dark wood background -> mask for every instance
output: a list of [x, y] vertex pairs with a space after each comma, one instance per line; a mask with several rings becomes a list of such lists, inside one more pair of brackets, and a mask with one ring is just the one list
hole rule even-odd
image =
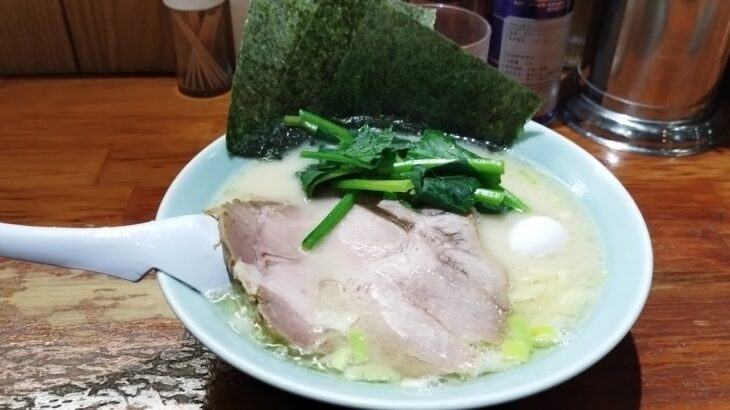
[[1, 0], [0, 5], [0, 74], [109, 73], [152, 72], [171, 72], [175, 70], [174, 47], [168, 13], [161, 0]]
[[[45, 74], [74, 73], [91, 74], [106, 73], [171, 72], [175, 71], [174, 48], [168, 11], [161, 0], [0, 0], [0, 74]], [[447, 0], [442, 2], [452, 3], [475, 10], [486, 15], [489, 0]], [[227, 10], [225, 16], [229, 18]]]

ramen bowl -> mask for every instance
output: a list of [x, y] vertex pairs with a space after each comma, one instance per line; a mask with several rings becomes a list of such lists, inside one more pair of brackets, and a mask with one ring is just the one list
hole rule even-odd
[[[340, 405], [368, 408], [425, 409], [466, 408], [497, 404], [525, 397], [558, 385], [585, 370], [609, 353], [630, 330], [642, 310], [650, 289], [653, 261], [651, 243], [647, 228], [638, 207], [619, 181], [595, 158], [564, 137], [534, 122], [526, 124], [524, 136], [511, 148], [512, 154], [523, 159], [569, 188], [595, 224], [603, 247], [607, 277], [594, 304], [568, 343], [554, 347], [514, 368], [464, 381], [448, 383], [426, 388], [411, 388], [393, 384], [377, 384], [348, 380], [340, 376], [308, 368], [279, 356], [248, 335], [235, 332], [220, 309], [203, 296], [163, 273], [158, 276], [161, 288], [171, 308], [191, 333], [220, 358], [241, 371], [279, 388], [305, 397]], [[178, 175], [164, 196], [157, 215], [157, 219], [202, 212], [225, 181], [235, 172], [246, 165], [248, 160], [230, 155], [226, 150], [224, 137], [220, 137], [199, 153]]]

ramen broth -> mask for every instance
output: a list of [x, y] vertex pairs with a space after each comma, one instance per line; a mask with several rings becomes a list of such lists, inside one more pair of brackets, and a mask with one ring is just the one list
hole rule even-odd
[[[510, 318], [519, 318], [519, 326], [534, 329], [550, 329], [550, 341], [532, 346], [530, 357], [539, 354], [551, 345], [569, 343], [572, 335], [590, 309], [605, 276], [601, 247], [595, 226], [578, 202], [579, 192], [553, 179], [526, 161], [508, 152], [495, 154], [470, 146], [471, 150], [485, 156], [504, 160], [506, 172], [502, 183], [531, 207], [531, 211], [524, 214], [478, 215], [478, 228], [484, 248], [505, 268], [509, 282]], [[280, 161], [252, 161], [229, 177], [210, 204], [211, 209], [231, 200], [266, 200], [289, 203], [293, 205], [322, 207], [323, 216], [334, 203], [331, 199], [307, 201], [295, 173], [312, 162], [299, 157], [298, 150], [293, 150]], [[233, 290], [212, 297], [223, 308], [233, 329], [242, 334], [249, 334], [282, 356], [308, 366], [328, 370], [326, 358], [302, 355], [269, 333], [260, 325], [255, 307], [241, 290]], [[568, 233], [568, 240], [561, 249], [547, 256], [526, 255], [512, 248], [508, 239], [516, 224], [535, 215], [548, 217], [558, 222]], [[471, 375], [475, 375], [502, 370], [522, 363], [525, 359], [515, 360], [503, 346], [485, 345]], [[402, 383], [417, 386], [450, 379], [446, 378], [413, 380], [392, 377]], [[347, 261], [340, 258], [331, 262], [343, 265], [339, 269], [347, 270]], [[345, 377], [369, 379], [366, 375], [350, 375]], [[504, 332], [509, 335], [511, 321]], [[302, 238], [281, 238], [298, 241]], [[466, 375], [453, 375], [460, 379]]]

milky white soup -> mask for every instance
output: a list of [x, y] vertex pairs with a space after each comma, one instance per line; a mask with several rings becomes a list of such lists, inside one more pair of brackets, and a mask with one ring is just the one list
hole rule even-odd
[[[519, 364], [555, 345], [569, 343], [574, 332], [590, 310], [604, 277], [603, 260], [595, 226], [578, 202], [577, 194], [521, 159], [508, 153], [493, 154], [470, 145], [469, 149], [483, 156], [504, 159], [506, 171], [502, 184], [530, 206], [531, 211], [524, 214], [478, 215], [478, 228], [484, 248], [505, 268], [509, 282], [510, 309], [502, 345], [479, 346], [483, 351], [471, 374], [444, 378], [410, 379], [389, 374], [385, 377], [343, 373], [345, 377], [375, 381], [397, 381], [404, 385], [421, 387], [444, 381], [499, 371]], [[308, 201], [305, 197], [295, 173], [313, 162], [299, 157], [299, 150], [293, 150], [281, 161], [252, 161], [231, 176], [210, 203], [211, 209], [231, 200], [265, 200], [289, 203], [293, 205], [313, 207], [324, 216], [336, 202], [332, 199]], [[281, 356], [318, 369], [330, 370], [326, 357], [304, 356], [279, 341], [256, 322], [256, 308], [239, 289], [212, 297], [225, 311], [233, 329], [242, 334], [250, 334]], [[343, 271], [347, 271], [346, 260], [325, 260], [329, 265], [340, 264]], [[299, 241], [303, 238], [289, 238]]]

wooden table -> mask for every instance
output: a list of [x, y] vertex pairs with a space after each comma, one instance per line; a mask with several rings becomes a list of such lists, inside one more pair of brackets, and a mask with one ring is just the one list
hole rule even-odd
[[[134, 284], [101, 275], [0, 259], [0, 408], [63, 407], [143, 408], [179, 405], [192, 408], [293, 408], [310, 402], [266, 385], [228, 366], [190, 336], [169, 310], [153, 276]], [[652, 292], [643, 314], [631, 333], [607, 357], [579, 376], [547, 392], [504, 406], [510, 409], [543, 408], [580, 409], [649, 409], [730, 408], [730, 145], [691, 158], [655, 158], [610, 152], [580, 138], [559, 124], [555, 129], [593, 153], [623, 181], [638, 203], [649, 225], [655, 252], [655, 274]], [[0, 79], [0, 221], [36, 225], [103, 226], [150, 221], [169, 182], [194, 154], [224, 132], [228, 96], [205, 100], [186, 99], [176, 92], [174, 78], [61, 79]]]

